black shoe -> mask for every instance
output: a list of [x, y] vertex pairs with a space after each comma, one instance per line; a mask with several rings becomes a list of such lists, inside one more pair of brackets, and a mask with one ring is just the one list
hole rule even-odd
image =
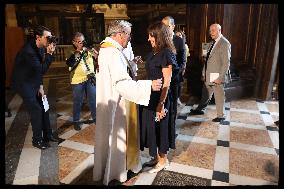
[[220, 122], [225, 120], [225, 118], [221, 118], [217, 117], [211, 120], [214, 122]]
[[52, 135], [53, 136], [49, 137], [49, 141], [54, 142], [59, 142], [60, 140], [60, 138], [58, 137], [56, 137]]
[[138, 172], [139, 173], [135, 173], [131, 170], [128, 170], [127, 175], [127, 180], [128, 180], [138, 175], [140, 173]]
[[42, 150], [44, 150], [50, 147], [49, 143], [47, 143], [42, 140], [40, 141], [36, 141], [34, 142], [33, 140], [32, 144], [33, 146]]
[[75, 122], [74, 125], [74, 129], [78, 131], [81, 130], [81, 125], [83, 124], [79, 122]]
[[96, 120], [92, 120], [94, 119], [90, 120], [83, 121], [84, 124], [89, 124], [96, 123]]
[[108, 185], [111, 186], [116, 186], [124, 184], [123, 183], [115, 179], [113, 180], [111, 180]]
[[146, 167], [151, 167], [155, 166], [158, 162], [158, 159], [152, 158], [154, 159], [152, 159], [149, 161], [144, 163], [143, 166], [143, 167], [148, 166]]
[[187, 115], [202, 115], [205, 113], [203, 111], [199, 110], [195, 110], [191, 109], [190, 113]]
[[8, 111], [8, 117], [11, 117], [12, 115], [9, 109]]
[[52, 135], [43, 139], [45, 140], [43, 141], [47, 142], [51, 142], [49, 141], [54, 142], [58, 142], [58, 143], [62, 141], [63, 140], [65, 139], [62, 139], [54, 135]]

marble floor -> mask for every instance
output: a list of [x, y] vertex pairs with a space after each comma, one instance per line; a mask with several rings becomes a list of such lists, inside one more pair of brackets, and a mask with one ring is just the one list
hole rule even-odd
[[[278, 101], [261, 101], [251, 98], [230, 101], [225, 103], [226, 111], [226, 120], [221, 123], [215, 123], [210, 120], [216, 117], [215, 105], [209, 105], [204, 115], [194, 116], [188, 116], [189, 110], [197, 105], [189, 106], [184, 103], [178, 107], [176, 149], [170, 151], [168, 155], [170, 166], [156, 174], [147, 173], [145, 168], [138, 175], [130, 175], [130, 179], [122, 184], [127, 185], [189, 185], [222, 186], [245, 185], [278, 185], [279, 177], [279, 128], [273, 123], [279, 119], [279, 106]], [[92, 123], [88, 105], [84, 102], [81, 114], [81, 120], [84, 124], [82, 130], [78, 131], [74, 130], [72, 123], [72, 96], [67, 67], [54, 66], [44, 78], [44, 85], [50, 105], [50, 118], [52, 127], [63, 140], [60, 144], [52, 143], [50, 148], [42, 151], [32, 147], [31, 142], [32, 133], [28, 115], [22, 103], [22, 99], [11, 91], [6, 91], [6, 101], [12, 113], [12, 117], [5, 117], [5, 126], [6, 136], [5, 151], [6, 183], [18, 185], [25, 184], [66, 184], [101, 185], [92, 181], [92, 174], [94, 151], [94, 134], [96, 125]], [[142, 164], [150, 159], [147, 150], [141, 152]], [[186, 102], [187, 96], [183, 91], [182, 102]]]

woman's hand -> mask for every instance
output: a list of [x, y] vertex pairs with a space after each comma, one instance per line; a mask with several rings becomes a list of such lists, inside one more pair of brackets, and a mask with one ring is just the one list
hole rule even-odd
[[137, 64], [141, 64], [145, 61], [143, 61], [141, 56], [136, 56], [133, 60], [134, 63]]
[[38, 96], [42, 96], [40, 97], [44, 96], [44, 92], [43, 85], [40, 85], [40, 87], [38, 91]]
[[165, 108], [164, 109], [164, 104], [159, 104], [156, 110], [156, 114], [155, 121], [158, 122], [165, 117], [167, 112]]

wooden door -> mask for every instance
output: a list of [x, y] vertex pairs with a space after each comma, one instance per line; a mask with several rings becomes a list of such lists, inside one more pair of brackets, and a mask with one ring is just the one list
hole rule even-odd
[[11, 82], [11, 78], [14, 65], [14, 63], [16, 55], [21, 48], [23, 47], [24, 43], [24, 32], [22, 28], [20, 27], [5, 27], [5, 72], [6, 77], [5, 80], [5, 86], [8, 87], [10, 86]]

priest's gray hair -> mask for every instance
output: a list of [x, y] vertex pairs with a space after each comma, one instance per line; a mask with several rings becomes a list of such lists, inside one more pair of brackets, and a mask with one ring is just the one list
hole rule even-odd
[[127, 21], [123, 20], [115, 20], [111, 22], [110, 23], [108, 27], [108, 30], [107, 35], [110, 36], [113, 34], [120, 32], [124, 32], [125, 30], [125, 28], [131, 28], [132, 26], [132, 24]]

